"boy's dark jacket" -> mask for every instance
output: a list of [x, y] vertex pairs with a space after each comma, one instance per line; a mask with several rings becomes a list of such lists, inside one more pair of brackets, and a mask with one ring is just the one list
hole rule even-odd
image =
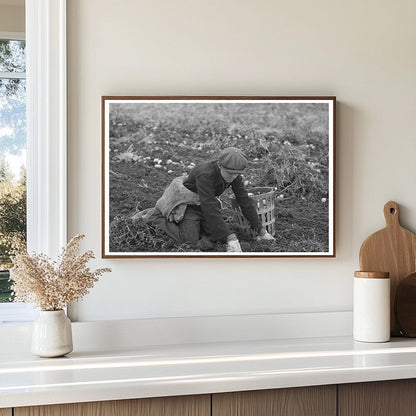
[[220, 205], [216, 197], [220, 196], [230, 185], [235, 195], [236, 200], [253, 229], [260, 231], [262, 227], [261, 223], [258, 217], [255, 201], [249, 197], [240, 174], [231, 183], [227, 183], [221, 176], [220, 169], [217, 161], [208, 161], [195, 166], [183, 183], [185, 187], [199, 195], [199, 199], [203, 215], [206, 221], [208, 229], [210, 233], [210, 239], [214, 241], [224, 241], [228, 235], [232, 233], [228, 225], [224, 220], [220, 211]]

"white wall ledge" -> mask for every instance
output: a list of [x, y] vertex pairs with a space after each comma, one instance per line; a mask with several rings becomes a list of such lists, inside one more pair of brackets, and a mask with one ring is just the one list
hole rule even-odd
[[[352, 332], [352, 311], [343, 312], [328, 312], [277, 314], [213, 316], [143, 319], [139, 320], [127, 320], [80, 322], [73, 323], [74, 350], [101, 350], [103, 345], [108, 349], [122, 349], [150, 345], [169, 345], [216, 342], [247, 341], [271, 339], [304, 338], [338, 336], [350, 336]], [[0, 347], [0, 353], [29, 351], [32, 325], [0, 326], [0, 339], [8, 341], [2, 343]]]

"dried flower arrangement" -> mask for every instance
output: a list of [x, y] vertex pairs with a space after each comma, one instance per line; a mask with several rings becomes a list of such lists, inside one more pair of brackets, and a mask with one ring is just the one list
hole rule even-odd
[[94, 257], [93, 251], [88, 251], [83, 254], [78, 254], [80, 242], [85, 235], [76, 235], [63, 249], [58, 261], [54, 261], [44, 254], [35, 254], [29, 255], [25, 249], [17, 253], [12, 260], [13, 266], [10, 271], [10, 278], [14, 282], [12, 288], [15, 294], [15, 302], [27, 302], [35, 304], [42, 310], [48, 311], [59, 310], [69, 305], [72, 301], [80, 299], [87, 294], [94, 284], [104, 272], [111, 272], [110, 268], [103, 268], [92, 271], [87, 267], [87, 262]]

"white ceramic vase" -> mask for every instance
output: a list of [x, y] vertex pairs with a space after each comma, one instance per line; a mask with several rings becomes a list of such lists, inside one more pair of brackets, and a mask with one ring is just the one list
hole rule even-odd
[[40, 311], [38, 319], [34, 323], [32, 336], [31, 351], [32, 353], [41, 357], [59, 357], [69, 353], [73, 350], [71, 322], [62, 309], [57, 311]]

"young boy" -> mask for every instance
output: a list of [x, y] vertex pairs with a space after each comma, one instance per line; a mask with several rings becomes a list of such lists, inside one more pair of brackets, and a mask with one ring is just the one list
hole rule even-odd
[[242, 252], [241, 247], [236, 235], [225, 221], [220, 211], [221, 207], [218, 197], [230, 186], [244, 215], [258, 235], [257, 239], [275, 240], [263, 227], [259, 219], [255, 203], [248, 195], [241, 176], [248, 164], [247, 156], [239, 149], [234, 147], [229, 147], [222, 150], [217, 160], [204, 162], [194, 167], [186, 178], [186, 176], [174, 179], [157, 202], [155, 208], [136, 214], [131, 218], [136, 219], [142, 217], [145, 222], [164, 231], [168, 235], [179, 243], [187, 242], [207, 246], [205, 237], [211, 242], [225, 242], [227, 252]]

